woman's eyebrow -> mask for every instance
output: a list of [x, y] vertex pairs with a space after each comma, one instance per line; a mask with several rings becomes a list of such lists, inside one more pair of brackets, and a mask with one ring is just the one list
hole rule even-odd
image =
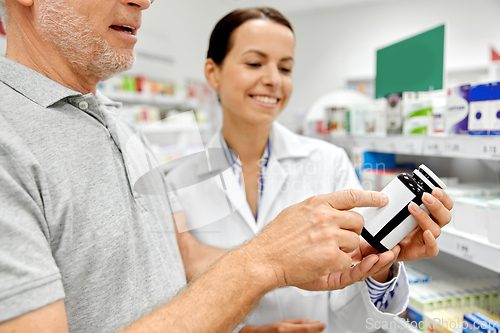
[[[264, 58], [268, 58], [268, 56], [267, 54], [263, 52], [258, 50], [251, 49], [247, 51], [242, 54], [244, 55], [248, 53], [255, 53]], [[294, 61], [294, 58], [292, 57], [286, 57], [284, 58], [283, 58], [279, 61]]]
[[268, 55], [264, 53], [258, 50], [251, 49], [247, 51], [242, 54], [253, 53], [255, 53], [265, 58], [269, 57], [267, 56]]

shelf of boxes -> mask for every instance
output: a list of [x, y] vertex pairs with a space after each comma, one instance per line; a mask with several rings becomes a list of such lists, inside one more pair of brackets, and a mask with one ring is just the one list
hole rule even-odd
[[186, 99], [164, 94], [153, 94], [130, 92], [110, 92], [104, 94], [112, 100], [128, 104], [145, 104], [153, 106], [162, 107], [169, 107], [182, 109], [189, 110], [197, 109], [198, 103], [195, 99], [191, 98]]
[[[452, 255], [495, 272], [500, 273], [500, 246], [489, 243], [487, 238], [459, 231], [450, 226], [448, 226], [442, 229], [442, 233], [438, 239], [438, 245], [441, 251]], [[387, 323], [382, 323], [386, 327], [381, 327], [385, 333], [417, 333], [421, 331], [415, 327], [416, 323], [411, 323], [400, 317], [396, 317]]]
[[500, 160], [500, 137], [459, 135], [455, 136], [412, 136], [391, 135], [382, 137], [372, 136], [357, 137], [355, 136], [341, 137], [330, 137], [329, 140], [336, 145], [349, 150], [355, 147], [363, 148], [370, 151], [410, 155], [450, 157], [491, 160]]
[[500, 274], [500, 246], [490, 243], [486, 237], [472, 234], [457, 230], [451, 226], [447, 226], [442, 229], [440, 237], [437, 240], [439, 248], [442, 251], [495, 272]]

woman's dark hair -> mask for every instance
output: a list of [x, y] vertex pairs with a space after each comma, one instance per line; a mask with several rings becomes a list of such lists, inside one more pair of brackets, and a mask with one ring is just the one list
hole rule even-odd
[[290, 22], [278, 11], [272, 8], [266, 7], [262, 7], [258, 8], [248, 8], [236, 10], [228, 14], [217, 23], [211, 35], [207, 54], [207, 58], [211, 58], [216, 64], [220, 65], [232, 47], [231, 35], [234, 30], [247, 21], [254, 19], [258, 19], [269, 20], [287, 27], [293, 32]]

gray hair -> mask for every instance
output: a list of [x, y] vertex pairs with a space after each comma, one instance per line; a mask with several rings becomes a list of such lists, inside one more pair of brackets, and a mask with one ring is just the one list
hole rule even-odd
[[7, 18], [7, 14], [5, 8], [5, 0], [0, 0], [0, 18], [2, 21], [5, 29]]

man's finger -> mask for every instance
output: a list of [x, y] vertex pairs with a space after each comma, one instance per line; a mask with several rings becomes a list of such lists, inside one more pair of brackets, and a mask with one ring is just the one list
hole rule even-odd
[[346, 286], [358, 281], [362, 280], [374, 266], [379, 261], [379, 257], [376, 255], [370, 255], [366, 257], [359, 263], [349, 271], [342, 274], [340, 278], [340, 282], [341, 286]]
[[384, 268], [385, 267], [392, 265], [393, 262], [397, 259], [397, 255], [392, 251], [387, 251], [385, 252], [377, 255], [379, 259], [375, 265], [367, 272], [363, 278], [364, 279], [365, 279], [369, 276], [371, 276], [379, 274]]
[[336, 259], [336, 261], [331, 265], [333, 265], [331, 269], [329, 270], [332, 272], [344, 272], [349, 270], [352, 265], [352, 259], [349, 254], [341, 252], [340, 252]]
[[[380, 258], [378, 263], [374, 267], [372, 270], [374, 272], [369, 272], [369, 276], [373, 276], [377, 275], [390, 268], [396, 261], [400, 252], [400, 248], [397, 244], [393, 249], [384, 253], [380, 254], [379, 255]], [[393, 254], [392, 255], [388, 254], [389, 252]], [[378, 267], [378, 270], [374, 270], [377, 269]]]
[[320, 196], [325, 199], [331, 207], [340, 210], [349, 210], [356, 207], [382, 207], [386, 205], [389, 201], [388, 196], [380, 192], [368, 191], [357, 190], [351, 189], [344, 190]]
[[357, 233], [345, 230], [342, 230], [338, 231], [338, 236], [336, 240], [336, 243], [340, 250], [344, 252], [349, 254], [356, 250], [359, 246], [360, 241], [359, 234]]
[[336, 221], [338, 225], [341, 229], [350, 231], [357, 234], [359, 236], [361, 233], [363, 226], [364, 228], [365, 223], [364, 219], [362, 215], [356, 212], [352, 211], [343, 211], [341, 213], [343, 217], [342, 219], [337, 219], [337, 221]]

